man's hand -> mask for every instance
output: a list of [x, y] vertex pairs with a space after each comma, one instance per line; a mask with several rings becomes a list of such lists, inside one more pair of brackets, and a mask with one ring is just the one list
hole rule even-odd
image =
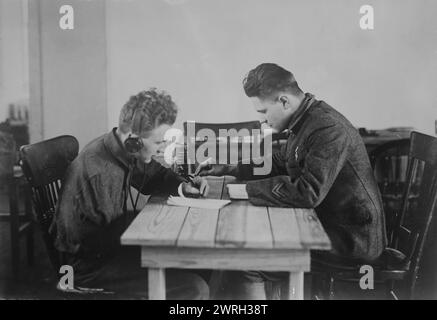
[[202, 196], [205, 197], [208, 195], [209, 190], [209, 186], [207, 181], [206, 178], [202, 178], [202, 177], [197, 176], [193, 178], [192, 182], [184, 183], [182, 185], [182, 190], [183, 194], [187, 197], [194, 197], [194, 198]]
[[[237, 166], [235, 165], [212, 164], [207, 164], [209, 165], [202, 166], [198, 171], [200, 176], [219, 176], [230, 175], [234, 175], [237, 170]], [[201, 166], [200, 164], [199, 167]]]

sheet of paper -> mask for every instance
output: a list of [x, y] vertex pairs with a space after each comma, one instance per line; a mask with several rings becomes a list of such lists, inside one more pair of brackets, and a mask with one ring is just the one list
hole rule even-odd
[[178, 206], [183, 206], [196, 208], [209, 209], [220, 209], [231, 202], [230, 200], [207, 199], [198, 199], [188, 198], [176, 197], [170, 196], [167, 201], [168, 206], [169, 205]]
[[231, 199], [244, 199], [244, 200], [248, 199], [248, 195], [246, 191], [246, 184], [227, 184], [229, 195]]

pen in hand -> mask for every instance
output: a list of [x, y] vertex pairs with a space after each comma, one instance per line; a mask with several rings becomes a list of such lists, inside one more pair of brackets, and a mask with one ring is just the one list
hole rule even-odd
[[198, 176], [201, 170], [204, 168], [208, 166], [212, 163], [212, 158], [210, 157], [208, 158], [204, 161], [200, 163], [199, 164], [196, 169], [194, 173], [194, 176]]
[[199, 194], [195, 195], [193, 194], [189, 196], [192, 197], [206, 196], [208, 192], [208, 185], [199, 175], [200, 171], [204, 168], [208, 166], [212, 161], [212, 158], [209, 158], [204, 161], [200, 163], [199, 164], [194, 173], [195, 174], [189, 174], [188, 173], [187, 178], [191, 184], [192, 183], [195, 187], [196, 186], [200, 184], [199, 189]]

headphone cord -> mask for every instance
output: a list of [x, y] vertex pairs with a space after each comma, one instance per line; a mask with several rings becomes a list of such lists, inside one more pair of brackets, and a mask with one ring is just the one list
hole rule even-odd
[[[143, 177], [141, 185], [136, 196], [135, 202], [134, 202], [131, 190], [130, 182], [129, 180], [128, 191], [129, 195], [133, 209], [134, 215], [135, 217], [137, 214], [137, 206], [139, 199], [140, 194], [145, 184], [147, 176], [145, 172], [146, 166], [145, 162], [144, 164], [143, 162]], [[136, 165], [136, 160], [134, 163], [134, 168]], [[130, 175], [133, 174], [133, 169], [131, 173]]]

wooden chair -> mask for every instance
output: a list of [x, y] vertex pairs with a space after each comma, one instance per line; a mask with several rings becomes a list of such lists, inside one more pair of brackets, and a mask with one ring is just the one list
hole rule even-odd
[[38, 224], [40, 226], [43, 238], [50, 260], [56, 274], [58, 274], [61, 263], [59, 253], [54, 246], [54, 237], [48, 232], [53, 219], [59, 194], [61, 188], [62, 180], [67, 168], [77, 155], [79, 146], [77, 140], [72, 136], [62, 136], [32, 144], [20, 147], [20, 164], [32, 191], [32, 198]]
[[[27, 260], [29, 265], [33, 265], [34, 257], [33, 230], [33, 223], [32, 210], [30, 202], [30, 194], [23, 176], [21, 170], [16, 170], [17, 155], [15, 142], [12, 135], [0, 131], [0, 185], [5, 186], [4, 190], [9, 206], [9, 214], [0, 216], [2, 221], [9, 221], [10, 225], [11, 241], [11, 251], [12, 271], [15, 278], [19, 275], [20, 263], [20, 240], [22, 236], [26, 236], [27, 250]], [[24, 215], [20, 214], [19, 204], [24, 198]]]
[[[408, 158], [407, 181], [403, 194], [402, 209], [396, 219], [392, 237], [389, 246], [378, 260], [371, 264], [374, 270], [375, 283], [383, 283], [386, 288], [387, 297], [398, 299], [397, 290], [400, 284], [404, 292], [401, 298], [414, 299], [416, 284], [424, 250], [433, 235], [429, 231], [433, 217], [437, 210], [437, 138], [412, 131]], [[363, 275], [359, 273], [360, 267], [366, 263], [332, 263], [320, 261], [316, 263], [312, 262], [312, 272], [315, 277], [322, 275], [328, 283], [326, 295], [331, 299], [335, 297], [335, 283], [339, 281], [358, 282]], [[415, 184], [419, 185], [417, 201], [411, 202], [410, 198]], [[423, 165], [423, 169], [419, 175], [418, 170]]]
[[[20, 161], [23, 171], [32, 190], [32, 196], [35, 213], [42, 232], [43, 238], [52, 266], [57, 277], [59, 278], [59, 272], [63, 261], [62, 254], [55, 248], [54, 244], [55, 234], [48, 232], [52, 223], [56, 208], [57, 201], [60, 194], [64, 175], [68, 167], [78, 154], [79, 146], [77, 139], [74, 136], [65, 135], [33, 144], [20, 147]], [[80, 296], [86, 299], [98, 299], [104, 297], [105, 299], [117, 297], [113, 292], [106, 291], [102, 288], [93, 288], [75, 287], [72, 289], [67, 289], [61, 288], [58, 282], [57, 289], [64, 294], [72, 294], [75, 300]]]

